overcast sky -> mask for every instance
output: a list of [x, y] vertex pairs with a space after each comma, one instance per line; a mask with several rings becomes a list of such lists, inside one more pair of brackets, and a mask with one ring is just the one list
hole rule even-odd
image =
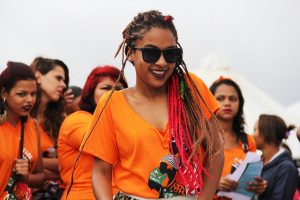
[[[300, 0], [197, 0], [193, 1], [183, 0], [153, 0], [149, 1], [143, 0], [55, 0], [0, 0], [0, 70], [4, 68], [8, 60], [19, 61], [29, 64], [37, 56], [62, 59], [70, 69], [70, 84], [83, 86], [86, 78], [91, 69], [98, 65], [110, 64], [120, 66], [120, 59], [113, 58], [115, 52], [122, 39], [120, 34], [126, 26], [138, 12], [153, 9], [158, 9], [164, 13], [173, 15], [179, 36], [179, 41], [184, 49], [184, 58], [190, 70], [201, 67], [201, 61], [208, 55], [213, 54], [228, 58], [227, 60], [232, 69], [238, 72], [277, 101], [285, 106], [300, 100]], [[134, 85], [134, 69], [129, 63], [125, 72], [130, 85]]]

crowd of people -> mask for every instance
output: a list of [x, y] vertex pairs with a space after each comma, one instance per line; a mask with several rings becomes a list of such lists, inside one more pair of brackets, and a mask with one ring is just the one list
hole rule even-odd
[[[62, 60], [40, 57], [35, 58], [29, 66], [23, 63], [10, 61], [0, 75], [0, 150], [0, 171], [4, 172], [0, 179], [0, 199], [10, 200], [17, 199], [35, 200], [78, 199], [103, 199], [128, 200], [169, 198], [170, 199], [197, 199], [206, 200], [231, 198], [219, 192], [235, 192], [239, 186], [239, 181], [233, 180], [230, 175], [239, 167], [249, 152], [261, 151], [262, 170], [243, 188], [252, 195], [248, 199], [282, 200], [299, 199], [299, 173], [288, 148], [284, 143], [295, 126], [286, 124], [280, 116], [263, 113], [258, 117], [253, 129], [253, 134], [246, 133], [243, 107], [245, 100], [238, 84], [229, 77], [221, 77], [209, 87], [196, 75], [189, 71], [183, 59], [183, 50], [180, 44], [173, 17], [155, 10], [139, 13], [123, 30], [123, 40], [115, 55], [122, 54], [122, 68], [108, 65], [95, 67], [89, 74], [83, 87], [69, 86], [69, 69]], [[135, 67], [136, 81], [134, 86], [128, 87], [123, 71], [128, 61]], [[300, 139], [300, 127], [296, 132]]]

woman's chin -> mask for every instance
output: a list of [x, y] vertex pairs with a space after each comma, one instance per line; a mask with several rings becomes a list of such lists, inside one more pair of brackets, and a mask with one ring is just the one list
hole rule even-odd
[[54, 96], [54, 95], [50, 97], [50, 102], [57, 102], [60, 98], [60, 96], [56, 95], [58, 96]]

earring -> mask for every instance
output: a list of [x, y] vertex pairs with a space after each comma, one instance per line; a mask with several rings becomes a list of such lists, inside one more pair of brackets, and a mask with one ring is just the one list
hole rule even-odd
[[0, 125], [1, 125], [6, 121], [7, 117], [7, 113], [5, 109], [5, 98], [4, 98], [1, 106], [0, 107]]

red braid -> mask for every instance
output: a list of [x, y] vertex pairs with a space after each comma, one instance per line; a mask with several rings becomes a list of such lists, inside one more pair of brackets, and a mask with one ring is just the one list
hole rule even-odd
[[199, 160], [197, 153], [193, 153], [194, 151], [193, 143], [189, 133], [188, 127], [188, 123], [187, 114], [184, 107], [183, 100], [184, 102], [183, 95], [179, 93], [185, 91], [179, 90], [180, 87], [184, 87], [185, 82], [183, 77], [179, 78], [177, 74], [174, 74], [171, 78], [169, 85], [168, 92], [168, 99], [169, 111], [168, 111], [170, 126], [170, 150], [173, 155], [179, 157], [179, 159], [175, 159], [179, 172], [183, 179], [184, 183], [186, 187], [186, 194], [200, 194], [202, 190], [203, 183], [202, 176], [202, 172], [206, 172]]

